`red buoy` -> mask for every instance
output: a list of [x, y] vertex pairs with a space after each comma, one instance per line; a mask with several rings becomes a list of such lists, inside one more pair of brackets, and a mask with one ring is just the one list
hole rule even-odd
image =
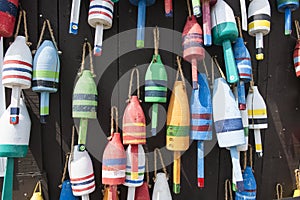
[[18, 0], [2, 0], [0, 4], [0, 36], [3, 37], [10, 37], [13, 35], [14, 27], [18, 10]]

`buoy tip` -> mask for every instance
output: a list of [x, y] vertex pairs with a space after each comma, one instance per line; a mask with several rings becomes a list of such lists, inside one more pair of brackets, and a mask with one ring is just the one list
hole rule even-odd
[[157, 132], [156, 128], [152, 128], [151, 130], [152, 136], [156, 136], [157, 134]]
[[78, 151], [81, 151], [82, 152], [86, 150], [86, 148], [84, 144], [78, 144]]
[[175, 194], [179, 194], [180, 192], [180, 184], [175, 184], [174, 182], [173, 187], [173, 191]]
[[71, 34], [77, 35], [78, 31], [78, 24], [74, 23], [70, 23], [69, 32]]
[[204, 178], [198, 178], [198, 187], [200, 188], [204, 188]]
[[239, 110], [246, 110], [246, 104], [244, 104], [240, 103], [239, 106]]
[[144, 40], [137, 40], [136, 43], [136, 47], [139, 48], [143, 48], [144, 46]]
[[263, 152], [257, 152], [258, 157], [261, 158], [263, 157]]
[[263, 60], [264, 58], [264, 54], [260, 53], [258, 54], [256, 54], [256, 60]]
[[165, 16], [168, 17], [173, 17], [173, 11], [172, 10], [167, 13], [166, 11]]
[[205, 46], [211, 46], [212, 44], [212, 36], [209, 34], [204, 34], [204, 41], [203, 41]]
[[197, 81], [193, 81], [193, 89], [198, 89], [198, 85]]
[[40, 123], [42, 124], [46, 124], [48, 116], [49, 115], [41, 115], [40, 118]]
[[19, 116], [13, 116], [15, 117], [10, 117], [10, 124], [16, 125], [19, 124]]
[[94, 56], [101, 56], [102, 54], [102, 47], [96, 46], [94, 48]]
[[239, 192], [245, 191], [244, 190], [244, 182], [243, 181], [239, 181], [236, 183], [237, 189]]

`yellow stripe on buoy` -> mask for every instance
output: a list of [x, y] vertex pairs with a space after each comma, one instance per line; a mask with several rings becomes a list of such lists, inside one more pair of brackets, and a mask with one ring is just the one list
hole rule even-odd
[[248, 115], [251, 116], [263, 115], [267, 115], [267, 110], [265, 109], [258, 109], [254, 110], [248, 110]]
[[256, 152], [258, 152], [262, 151], [262, 144], [258, 144], [254, 145], [256, 146]]
[[145, 124], [143, 123], [125, 123], [124, 122], [123, 127], [139, 126], [145, 126]]
[[270, 21], [264, 20], [257, 20], [255, 21], [254, 21], [250, 23], [249, 23], [248, 27], [249, 29], [253, 29], [255, 27], [262, 27], [260, 26], [266, 27], [270, 27], [271, 24]]

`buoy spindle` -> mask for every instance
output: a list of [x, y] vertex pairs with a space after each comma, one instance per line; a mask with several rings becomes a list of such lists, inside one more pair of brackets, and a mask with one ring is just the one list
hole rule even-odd
[[138, 7], [138, 14], [137, 31], [137, 39], [136, 46], [139, 48], [143, 48], [144, 46], [145, 31], [146, 15], [146, 0], [139, 0]]
[[197, 18], [201, 17], [202, 13], [201, 12], [201, 5], [200, 0], [192, 0], [193, 15], [197, 17]]
[[264, 156], [263, 155], [262, 142], [261, 138], [261, 134], [260, 129], [254, 129], [255, 146], [256, 152], [259, 156], [260, 157]]
[[12, 89], [11, 100], [10, 117], [10, 123], [13, 124], [18, 124], [19, 122], [19, 114], [20, 110], [19, 106], [20, 104], [21, 88], [16, 86], [15, 85]]
[[299, 0], [277, 0], [277, 5], [278, 11], [284, 13], [285, 15], [285, 35], [290, 35], [292, 31], [292, 11], [294, 11], [298, 9], [299, 7]]
[[72, 3], [71, 14], [70, 18], [69, 33], [76, 35], [78, 32], [79, 24], [78, 26], [79, 21], [80, 9], [81, 0], [73, 0]]
[[13, 182], [14, 162], [14, 158], [12, 158], [8, 157], [7, 159], [5, 175], [3, 184], [2, 199], [3, 200], [12, 200], [13, 198], [13, 192], [12, 194], [13, 188]]
[[164, 0], [165, 12], [165, 16], [168, 17], [172, 17], [173, 15], [173, 11], [172, 0]]
[[173, 172], [173, 191], [175, 194], [179, 194], [180, 192], [180, 180], [181, 172], [180, 174], [181, 168], [181, 155], [179, 151], [174, 151], [174, 155]]
[[204, 142], [200, 140], [197, 143], [197, 172], [198, 186], [199, 188], [203, 188], [204, 186]]
[[211, 46], [212, 44], [211, 26], [210, 6], [210, 5], [212, 1], [208, 0], [203, 0], [202, 3], [202, 9], [203, 17], [202, 15], [203, 21], [203, 35], [204, 39], [203, 39], [205, 47], [206, 46]]

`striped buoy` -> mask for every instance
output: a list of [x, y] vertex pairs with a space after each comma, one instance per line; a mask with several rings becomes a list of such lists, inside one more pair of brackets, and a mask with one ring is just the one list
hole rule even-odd
[[225, 63], [226, 71], [227, 82], [231, 84], [236, 83], [239, 79], [235, 61], [234, 58], [233, 51], [231, 46], [231, 42], [234, 42], [238, 36], [238, 31], [232, 8], [223, 0], [218, 0], [216, 4], [212, 7], [211, 14], [212, 23], [213, 43], [216, 45], [223, 45], [223, 51]]
[[277, 0], [277, 8], [279, 12], [285, 13], [285, 35], [290, 35], [292, 31], [292, 16], [291, 12], [297, 10], [299, 7], [299, 0]]
[[70, 180], [65, 180], [62, 184], [62, 186], [59, 200], [79, 200], [79, 198], [73, 195], [71, 184]]
[[[109, 190], [109, 196], [112, 197], [108, 199], [116, 200], [117, 198], [116, 193], [117, 195], [117, 185], [123, 184], [125, 181], [126, 159], [126, 153], [123, 146], [121, 141], [121, 137], [120, 133], [116, 132], [118, 131], [118, 114], [117, 107], [113, 106], [111, 112], [111, 137], [109, 137], [109, 141], [105, 148], [103, 155], [102, 164], [102, 184], [109, 185], [110, 189]], [[113, 116], [115, 111], [115, 113], [116, 127], [114, 132], [113, 123]]]
[[295, 20], [295, 27], [297, 34], [297, 41], [294, 49], [293, 56], [293, 60], [295, 71], [297, 77], [300, 77], [300, 30], [299, 21]]
[[75, 145], [73, 149], [73, 153], [70, 158], [69, 161], [68, 168], [70, 179], [72, 186], [72, 190], [74, 195], [77, 196], [81, 196], [83, 200], [89, 200], [89, 194], [93, 192], [95, 189], [95, 181], [93, 167], [91, 159], [87, 151], [79, 151], [79, 149], [78, 145]]
[[46, 39], [38, 49], [34, 57], [33, 68], [32, 87], [32, 91], [41, 93], [40, 98], [40, 119], [41, 123], [46, 123], [46, 119], [49, 114], [49, 109], [50, 93], [55, 93], [58, 89], [59, 76], [60, 66], [59, 57], [56, 49], [52, 41]]
[[4, 181], [2, 193], [2, 200], [12, 199], [13, 187], [14, 158], [24, 157], [27, 155], [31, 129], [31, 121], [25, 104], [22, 97], [20, 101], [19, 124], [10, 124], [9, 121], [10, 116], [11, 104], [2, 115], [0, 121], [2, 131], [0, 133], [0, 157], [7, 157], [6, 168], [5, 176]]
[[0, 37], [10, 37], [13, 35], [14, 27], [18, 10], [18, 0], [2, 0], [0, 4]]
[[86, 142], [88, 123], [88, 119], [96, 119], [97, 117], [98, 96], [97, 87], [93, 77], [94, 73], [92, 62], [91, 45], [87, 42], [82, 46], [84, 50], [88, 45], [90, 60], [90, 70], [84, 70], [84, 64], [85, 54], [82, 55], [82, 61], [81, 68], [78, 79], [76, 83], [73, 91], [72, 108], [72, 118], [80, 118], [79, 133], [78, 146], [82, 152], [84, 151]]
[[152, 60], [148, 68], [147, 69], [145, 77], [145, 102], [153, 103], [152, 110], [152, 116], [151, 120], [152, 126], [152, 135], [155, 136], [156, 134], [157, 125], [158, 121], [158, 103], [166, 103], [167, 101], [167, 84], [168, 78], [166, 70], [163, 63], [162, 63], [160, 55], [158, 54], [159, 42], [159, 31], [157, 27], [156, 27], [153, 32], [154, 32], [154, 38], [155, 52], [153, 56]]
[[112, 27], [113, 12], [114, 8], [114, 3], [110, 0], [92, 0], [90, 1], [89, 12], [88, 21], [89, 25], [96, 29], [95, 33], [94, 46], [94, 55], [99, 57], [102, 53], [103, 29], [108, 29]]
[[268, 128], [267, 117], [267, 110], [265, 102], [259, 91], [257, 86], [252, 86], [252, 89], [250, 86], [247, 98], [247, 103], [249, 122], [249, 129], [253, 129], [254, 130], [255, 142], [255, 149], [259, 156], [263, 156], [263, 151], [261, 139], [260, 129], [264, 129]]
[[153, 5], [155, 2], [155, 0], [129, 0], [132, 5], [137, 6], [138, 6], [138, 12], [137, 29], [136, 48], [143, 48], [144, 46], [145, 31], [146, 15], [146, 7], [149, 6]]
[[215, 5], [217, 1], [218, 0], [201, 0], [202, 4], [202, 9], [203, 27], [203, 33], [204, 45], [207, 46], [211, 46], [212, 44], [211, 26], [211, 16], [210, 7]]
[[205, 51], [203, 47], [203, 37], [202, 30], [201, 26], [197, 23], [195, 16], [189, 16], [187, 19], [182, 35], [183, 56], [183, 58], [187, 61], [191, 63], [192, 70], [193, 88], [196, 89], [198, 85], [197, 80], [198, 76], [197, 70], [198, 72], [197, 66], [197, 62], [203, 60], [205, 56]]
[[263, 60], [264, 58], [263, 45], [263, 36], [268, 34], [270, 32], [271, 20], [271, 9], [268, 0], [254, 0], [250, 2], [248, 9], [248, 32], [250, 36], [256, 37], [256, 60]]
[[193, 90], [190, 102], [191, 118], [191, 125], [190, 136], [192, 140], [197, 140], [197, 151], [198, 149], [197, 157], [197, 161], [198, 165], [197, 169], [198, 185], [200, 188], [204, 187], [204, 140], [212, 140], [212, 106], [210, 89], [206, 75], [201, 72], [198, 76], [199, 89]]
[[173, 15], [173, 11], [172, 0], [164, 0], [165, 15], [167, 17], [172, 17]]
[[126, 171], [126, 177], [124, 185], [128, 187], [128, 191], [127, 200], [135, 200], [135, 188], [140, 186], [143, 184], [145, 168], [145, 153], [142, 145], [129, 145], [126, 151], [127, 158]]
[[31, 87], [32, 69], [32, 57], [31, 52], [29, 48], [26, 44], [26, 39], [22, 36], [17, 36], [14, 41], [8, 49], [6, 53], [4, 58], [4, 62], [2, 72], [2, 83], [5, 87], [12, 88], [11, 101], [11, 108], [10, 115], [11, 113], [10, 122], [12, 124], [18, 124], [19, 120], [19, 111], [20, 113], [19, 105], [20, 99], [21, 89], [27, 89]]

